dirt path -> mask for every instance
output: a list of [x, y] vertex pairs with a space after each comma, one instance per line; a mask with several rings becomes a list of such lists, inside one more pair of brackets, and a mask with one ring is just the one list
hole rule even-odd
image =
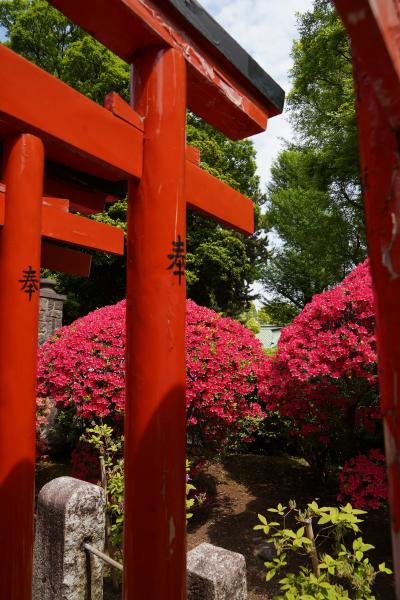
[[[253, 530], [253, 526], [258, 522], [257, 513], [265, 514], [267, 508], [275, 506], [279, 501], [285, 504], [294, 497], [299, 507], [318, 497], [324, 505], [336, 505], [335, 491], [316, 483], [311, 476], [310, 470], [306, 464], [294, 458], [271, 457], [250, 455], [228, 456], [223, 462], [211, 464], [200, 479], [200, 485], [211, 490], [214, 500], [189, 522], [188, 541], [188, 550], [203, 542], [208, 542], [243, 554], [246, 559], [248, 579], [248, 600], [270, 600], [278, 591], [275, 581], [266, 583], [264, 578], [265, 574], [264, 559], [258, 558], [257, 553], [264, 544], [265, 536]], [[368, 516], [368, 523], [363, 529], [364, 539], [376, 546], [375, 556], [371, 555], [371, 559], [374, 563], [385, 561], [390, 564], [390, 538], [387, 515], [381, 513], [371, 512]], [[395, 600], [391, 579], [387, 577], [383, 580], [384, 588], [379, 590], [378, 600]]]

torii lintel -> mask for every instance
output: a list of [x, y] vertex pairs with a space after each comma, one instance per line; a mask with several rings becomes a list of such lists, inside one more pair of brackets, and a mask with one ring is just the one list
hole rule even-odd
[[234, 140], [265, 131], [268, 118], [283, 112], [284, 91], [233, 38], [194, 0], [161, 0], [157, 1], [124, 0], [49, 0], [52, 4], [129, 64], [144, 48], [156, 45], [168, 46], [179, 49], [184, 55], [188, 67], [187, 84], [188, 107], [196, 114]]

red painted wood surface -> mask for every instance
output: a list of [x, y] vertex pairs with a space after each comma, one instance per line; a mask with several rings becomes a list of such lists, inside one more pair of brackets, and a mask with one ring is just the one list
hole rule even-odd
[[[40, 140], [30, 135], [22, 135], [8, 140], [4, 145], [6, 193], [5, 216], [6, 224], [0, 233], [0, 366], [0, 515], [1, 558], [0, 563], [0, 598], [10, 600], [28, 600], [31, 596], [35, 454], [36, 373], [38, 330], [42, 188], [44, 161], [43, 145]], [[23, 289], [24, 270], [33, 269], [37, 288], [30, 297]]]
[[0, 45], [0, 62], [1, 82], [0, 105], [0, 140], [11, 133], [27, 131], [40, 135], [45, 145], [46, 158], [96, 176], [117, 180], [131, 176], [140, 177], [142, 160], [142, 132], [132, 125], [116, 117], [109, 111], [95, 103], [7, 48]]
[[186, 161], [186, 176], [185, 197], [190, 208], [195, 210], [243, 233], [250, 234], [254, 232], [254, 209], [252, 201], [233, 189], [223, 182], [214, 177], [191, 162]]
[[62, 212], [57, 208], [43, 206], [43, 224], [42, 235], [47, 238], [67, 243], [89, 249], [98, 250], [119, 255], [124, 255], [124, 233], [122, 229], [73, 214]]
[[5, 219], [5, 204], [4, 197], [5, 189], [5, 185], [0, 183], [0, 225], [4, 225]]
[[360, 135], [368, 245], [375, 293], [377, 328], [377, 340], [381, 405], [384, 422], [386, 455], [388, 465], [393, 544], [398, 597], [400, 598], [400, 466], [399, 460], [400, 440], [400, 416], [398, 402], [400, 395], [400, 241], [399, 233], [400, 217], [400, 188], [398, 146], [396, 134], [389, 126], [381, 107], [376, 100], [370, 84], [370, 79], [360, 65], [356, 70], [356, 77], [360, 94], [358, 102], [358, 119], [360, 130]]
[[277, 114], [276, 108], [257, 98], [238, 74], [231, 71], [225, 61], [183, 29], [171, 11], [160, 2], [133, 0], [59, 0], [50, 0], [53, 5], [128, 63], [135, 54], [152, 45], [167, 45], [180, 50], [186, 59], [188, 71], [188, 106], [198, 115], [233, 139], [241, 139], [265, 130], [268, 118]]
[[81, 252], [64, 247], [58, 246], [42, 240], [41, 249], [41, 264], [42, 268], [47, 268], [54, 271], [62, 272], [73, 275], [84, 277], [89, 277], [91, 268], [92, 256], [89, 254]]
[[49, 207], [51, 208], [55, 208], [65, 213], [69, 213], [70, 204], [69, 200], [64, 198], [52, 197], [48, 197], [44, 196], [42, 199], [43, 210]]
[[[222, 224], [247, 234], [252, 234], [254, 230], [254, 209], [252, 201], [200, 168], [200, 149], [188, 145], [186, 148], [185, 197], [189, 207], [201, 213], [218, 221]], [[119, 117], [140, 127], [142, 122], [135, 111], [116, 93], [112, 92], [106, 97], [105, 106]]]
[[[122, 229], [67, 212], [68, 201], [56, 198], [51, 198], [45, 197], [42, 202], [43, 206], [42, 217], [42, 228], [41, 232], [42, 236], [51, 240], [70, 244], [89, 249], [97, 250], [119, 255], [124, 255], [124, 233]], [[4, 192], [0, 192], [0, 225], [4, 225], [6, 218], [4, 208], [6, 196]], [[3, 214], [3, 221], [1, 218]]]
[[106, 194], [97, 192], [90, 189], [84, 189], [70, 182], [63, 181], [54, 177], [45, 176], [44, 183], [44, 193], [48, 195], [61, 197], [70, 199], [70, 209], [88, 215], [103, 212], [106, 204], [107, 196]]
[[111, 92], [106, 95], [104, 104], [105, 108], [113, 113], [117, 117], [130, 124], [134, 126], [142, 132], [144, 128], [142, 120], [137, 113], [133, 110], [131, 106], [126, 102], [115, 92]]
[[129, 194], [128, 235], [127, 326], [125, 447], [124, 600], [182, 600], [186, 599], [185, 496], [185, 293], [185, 277], [179, 278], [170, 268], [174, 241], [185, 240], [185, 199], [184, 195], [186, 98], [185, 63], [182, 55], [178, 50], [154, 48], [136, 58], [134, 76], [136, 109], [144, 118], [143, 176], [139, 184], [131, 183]]
[[383, 111], [393, 128], [400, 128], [400, 57], [399, 53], [400, 41], [400, 6], [398, 0], [335, 0], [338, 11], [344, 23], [359, 57], [364, 62], [369, 61], [366, 70], [371, 81], [371, 87]]
[[[0, 510], [6, 515], [12, 501], [20, 514], [17, 529], [12, 515], [13, 540], [8, 544], [11, 528], [6, 521], [0, 533], [10, 551], [7, 561], [0, 561], [0, 599], [29, 600], [31, 594], [32, 494], [34, 459], [34, 416], [38, 293], [25, 308], [16, 295], [15, 274], [22, 256], [39, 274], [41, 237], [68, 244], [122, 254], [124, 247], [124, 231], [69, 213], [69, 208], [89, 214], [104, 209], [106, 194], [49, 176], [45, 178], [45, 192], [62, 198], [43, 197], [43, 143], [29, 134], [41, 135], [48, 160], [109, 180], [129, 179], [127, 334], [127, 384], [125, 474], [124, 600], [182, 600], [186, 597], [185, 498], [185, 281], [173, 264], [174, 243], [185, 243], [186, 200], [191, 207], [247, 234], [253, 231], [253, 212], [251, 202], [199, 168], [199, 153], [185, 146], [186, 90], [193, 110], [235, 139], [263, 130], [274, 109], [254, 97], [240, 79], [177, 28], [148, 2], [115, 0], [62, 3], [67, 11], [78, 9], [80, 25], [89, 15], [94, 34], [129, 52], [124, 57], [135, 64], [135, 113], [114, 93], [107, 100], [106, 110], [0, 45], [2, 88], [0, 95], [0, 143], [18, 131], [25, 134], [7, 150], [6, 189], [0, 190], [1, 255], [0, 278], [7, 291], [0, 290], [0, 432], [5, 431], [9, 418], [13, 419], [12, 435], [0, 433], [0, 471], [1, 499]], [[87, 255], [42, 241], [44, 265], [87, 276], [90, 259]], [[20, 142], [30, 152], [21, 151]], [[17, 405], [16, 389], [22, 405]]]
[[[188, 145], [186, 148], [185, 197], [189, 207], [205, 215], [213, 218], [226, 226], [251, 235], [254, 231], [254, 210], [252, 201], [200, 168], [200, 149]], [[117, 116], [139, 127], [142, 126], [142, 121], [136, 112], [116, 93], [112, 92], [106, 96], [105, 106]]]
[[398, 127], [400, 123], [400, 58], [398, 53], [400, 37], [400, 6], [397, 0], [334, 0], [351, 38], [353, 54], [353, 64], [356, 86], [357, 112], [368, 244], [376, 304], [377, 340], [380, 393], [385, 435], [386, 456], [388, 471], [396, 597], [400, 599], [400, 375], [400, 172]]
[[[55, 245], [42, 240], [41, 247], [41, 267], [78, 276], [87, 277], [90, 275], [92, 256], [72, 249]], [[42, 201], [45, 205], [49, 205], [54, 207], [58, 205], [59, 209], [68, 212], [69, 206], [69, 201], [64, 199], [52, 198], [51, 199], [44, 197]], [[5, 194], [6, 186], [0, 183], [0, 226], [3, 226], [5, 221]]]
[[201, 157], [200, 156], [200, 151], [198, 148], [191, 146], [188, 145], [186, 148], [186, 160], [191, 163], [196, 164], [194, 165], [200, 166]]

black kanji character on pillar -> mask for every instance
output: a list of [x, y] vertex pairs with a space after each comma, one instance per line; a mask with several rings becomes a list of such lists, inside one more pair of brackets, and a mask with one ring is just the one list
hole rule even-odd
[[36, 270], [33, 269], [32, 266], [28, 266], [28, 268], [23, 271], [23, 278], [18, 281], [23, 284], [21, 290], [25, 292], [29, 297], [30, 302], [33, 294], [37, 292], [39, 288], [38, 286], [39, 282], [37, 276]]
[[174, 269], [173, 274], [179, 276], [179, 284], [181, 284], [181, 279], [185, 274], [185, 270], [186, 256], [184, 252], [184, 247], [185, 245], [181, 238], [179, 234], [177, 240], [172, 242], [172, 252], [174, 253], [168, 255], [168, 258], [172, 261], [168, 269]]

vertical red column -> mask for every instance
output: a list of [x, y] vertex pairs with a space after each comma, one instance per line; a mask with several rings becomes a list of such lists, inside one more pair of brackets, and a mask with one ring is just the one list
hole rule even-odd
[[144, 167], [140, 184], [131, 184], [129, 195], [128, 234], [127, 341], [127, 387], [125, 429], [125, 517], [124, 550], [124, 600], [182, 600], [186, 598], [185, 497], [185, 270], [185, 209], [184, 188], [185, 166], [186, 78], [186, 66], [182, 54], [175, 49], [151, 48], [138, 57], [134, 64], [134, 107], [144, 118]]
[[0, 469], [0, 542], [3, 549], [0, 564], [0, 598], [10, 600], [28, 600], [31, 596], [34, 497], [36, 378], [40, 267], [41, 213], [44, 155], [42, 142], [32, 135], [24, 134], [8, 140], [4, 147], [4, 164], [6, 189], [5, 212], [5, 224], [0, 235]]
[[386, 457], [388, 473], [394, 568], [397, 598], [400, 598], [400, 419], [400, 263], [400, 195], [399, 140], [398, 133], [391, 128], [381, 106], [376, 97], [370, 78], [358, 57], [353, 52], [353, 63], [357, 94], [357, 114], [359, 133], [367, 235], [376, 306], [376, 324], [378, 359], [380, 395], [385, 437]]

